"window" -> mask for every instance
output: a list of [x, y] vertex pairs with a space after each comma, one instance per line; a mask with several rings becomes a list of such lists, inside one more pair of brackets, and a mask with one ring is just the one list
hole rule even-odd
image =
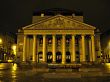
[[61, 39], [57, 39], [57, 45], [60, 46], [61, 44]]
[[52, 39], [50, 38], [48, 38], [48, 44], [52, 44]]
[[66, 46], [69, 46], [70, 42], [70, 41], [69, 37], [67, 40], [66, 38]]
[[40, 37], [39, 42], [40, 45], [43, 44], [43, 39], [41, 38]]

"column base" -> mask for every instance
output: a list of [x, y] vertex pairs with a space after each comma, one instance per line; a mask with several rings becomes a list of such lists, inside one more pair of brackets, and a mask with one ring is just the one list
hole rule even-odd
[[65, 64], [65, 62], [62, 62], [62, 64]]
[[36, 61], [32, 61], [31, 63], [32, 65], [36, 65], [38, 63]]
[[45, 64], [46, 64], [46, 61], [43, 61], [40, 63]]
[[87, 61], [81, 61], [81, 64], [88, 64]]
[[75, 61], [70, 62], [73, 64], [74, 64], [78, 63]]
[[94, 65], [92, 64], [97, 64], [97, 62], [95, 61], [90, 61], [90, 64]]
[[57, 62], [53, 61], [52, 64], [55, 64]]

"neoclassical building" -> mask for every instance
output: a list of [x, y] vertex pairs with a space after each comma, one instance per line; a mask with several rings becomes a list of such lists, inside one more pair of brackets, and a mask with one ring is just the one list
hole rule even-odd
[[19, 61], [25, 62], [29, 61], [39, 63], [53, 63], [53, 64], [57, 63], [62, 64], [75, 63], [92, 62], [96, 62], [98, 57], [99, 57], [101, 52], [100, 44], [100, 40], [99, 36], [101, 35], [96, 35], [95, 32], [96, 27], [89, 25], [83, 22], [83, 16], [78, 13], [80, 12], [72, 12], [64, 10], [57, 9], [53, 9], [53, 10], [45, 12], [35, 12], [32, 20], [32, 24], [24, 27], [18, 30], [17, 37], [17, 57], [21, 60]]

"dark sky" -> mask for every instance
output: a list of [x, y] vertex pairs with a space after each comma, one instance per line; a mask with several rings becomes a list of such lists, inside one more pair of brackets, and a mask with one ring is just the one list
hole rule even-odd
[[83, 11], [84, 15], [84, 17], [85, 23], [95, 26], [101, 30], [103, 32], [109, 29], [110, 29], [110, 0], [1, 0], [0, 3], [0, 31], [2, 31], [15, 32], [13, 33], [17, 32], [17, 29], [21, 27], [26, 25], [31, 24], [32, 14], [35, 9], [43, 9], [58, 8], [62, 8], [75, 10], [79, 10]]

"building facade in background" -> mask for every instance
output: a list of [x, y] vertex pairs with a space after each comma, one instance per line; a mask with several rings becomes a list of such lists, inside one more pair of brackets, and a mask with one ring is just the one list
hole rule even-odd
[[13, 51], [13, 46], [16, 45], [15, 42], [15, 35], [10, 33], [4, 32], [5, 33], [1, 32], [0, 35], [0, 58], [1, 62], [3, 59], [3, 61], [13, 59], [13, 56], [17, 54], [13, 53], [16, 51]]
[[110, 62], [110, 30], [109, 30], [105, 32], [101, 35], [101, 41], [102, 51], [103, 61], [106, 62]]
[[29, 61], [39, 63], [53, 63], [53, 64], [57, 63], [61, 64], [76, 63], [93, 62], [100, 61], [101, 53], [100, 38], [100, 34], [97, 32], [96, 34], [95, 31], [96, 27], [84, 23], [82, 13], [77, 11], [72, 11], [61, 9], [50, 9], [52, 10], [43, 11], [39, 11], [35, 12], [33, 17], [32, 24], [24, 27], [18, 30], [17, 37], [17, 57], [21, 60], [19, 61], [25, 62]]

